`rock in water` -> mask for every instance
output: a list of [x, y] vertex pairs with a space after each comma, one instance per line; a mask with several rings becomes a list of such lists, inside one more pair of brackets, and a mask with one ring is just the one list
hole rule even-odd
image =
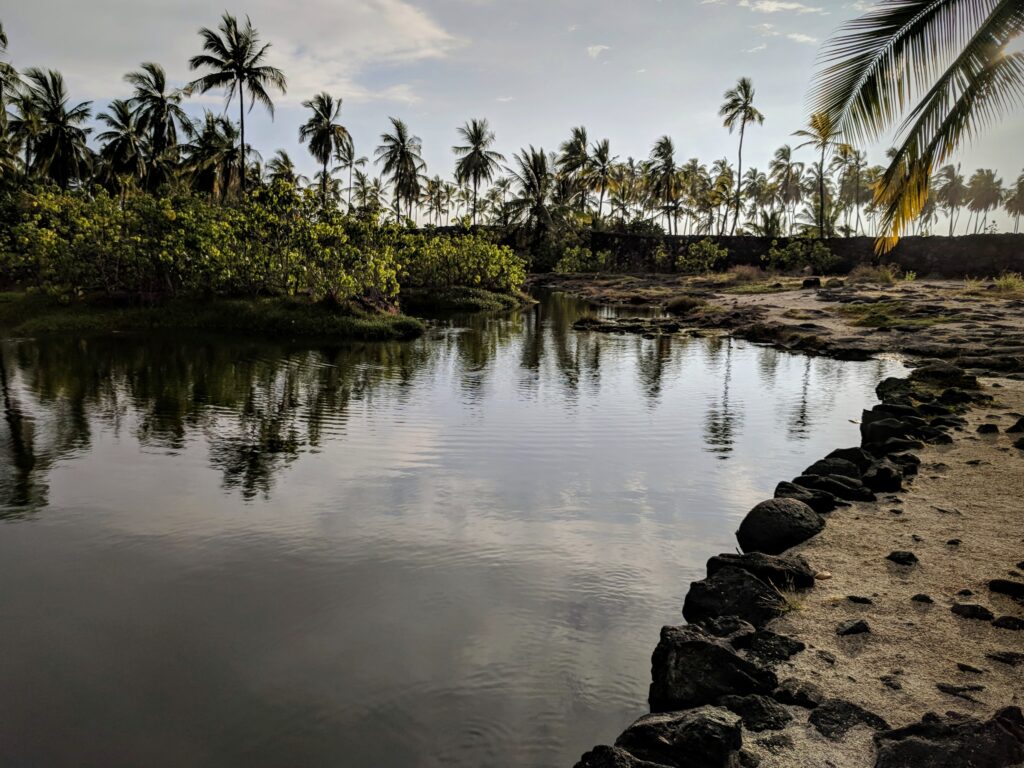
[[828, 699], [813, 710], [809, 717], [809, 722], [823, 735], [830, 739], [836, 740], [840, 739], [852, 728], [858, 725], [865, 725], [876, 730], [889, 728], [888, 723], [877, 715], [851, 702], [839, 699]]
[[827, 457], [816, 462], [806, 469], [802, 474], [807, 475], [838, 475], [857, 480], [861, 479], [862, 472], [855, 463], [838, 457]]
[[739, 568], [780, 589], [811, 589], [815, 583], [814, 572], [804, 558], [798, 555], [777, 556], [756, 552], [745, 554], [725, 553], [711, 557], [707, 564], [707, 572], [709, 576], [726, 567]]
[[662, 627], [660, 641], [652, 656], [652, 682], [650, 688], [649, 701], [652, 712], [667, 712], [710, 704], [725, 695], [767, 694], [777, 686], [777, 680], [774, 673], [740, 656], [726, 643], [693, 626]]
[[580, 761], [576, 764], [574, 768], [665, 768], [665, 766], [635, 758], [626, 751], [616, 747], [602, 746], [597, 747], [583, 755]]
[[1024, 717], [1018, 706], [1001, 709], [989, 720], [984, 722], [953, 712], [943, 716], [928, 712], [920, 722], [906, 727], [876, 734], [877, 756], [874, 768], [1006, 768], [1024, 762]]
[[772, 499], [760, 503], [751, 510], [741, 523], [736, 537], [744, 552], [761, 552], [767, 554], [777, 555], [817, 534], [825, 525], [824, 520], [806, 504], [795, 499]]
[[782, 615], [786, 609], [786, 602], [778, 591], [747, 571], [732, 567], [726, 567], [718, 570], [707, 578], [692, 583], [684, 601], [683, 616], [690, 623], [723, 616], [735, 616], [757, 627], [762, 626], [772, 619]]
[[770, 698], [762, 695], [750, 695], [746, 696], [725, 696], [718, 703], [741, 717], [745, 729], [755, 732], [767, 730], [781, 730], [793, 719], [792, 715], [782, 706]]
[[712, 705], [680, 712], [648, 715], [637, 720], [616, 740], [615, 746], [625, 750], [637, 758], [661, 765], [700, 768], [726, 768], [732, 764], [733, 755], [742, 745], [740, 718], [729, 710]]

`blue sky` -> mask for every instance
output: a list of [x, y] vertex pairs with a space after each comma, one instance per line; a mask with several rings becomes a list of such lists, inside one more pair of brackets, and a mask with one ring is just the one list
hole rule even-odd
[[[275, 121], [258, 109], [248, 121], [250, 139], [266, 158], [281, 146], [309, 173], [314, 164], [297, 141], [297, 128], [303, 117], [300, 102], [322, 89], [344, 98], [343, 120], [354, 136], [359, 154], [371, 155], [389, 115], [402, 117], [423, 140], [429, 173], [451, 174], [455, 127], [470, 117], [487, 117], [497, 134], [498, 149], [507, 155], [529, 144], [554, 149], [574, 125], [586, 125], [592, 139], [609, 138], [615, 155], [645, 157], [657, 136], [668, 134], [674, 138], [681, 161], [694, 156], [707, 163], [726, 155], [734, 162], [736, 141], [722, 126], [717, 114], [723, 91], [745, 74], [753, 79], [766, 123], [749, 131], [744, 163], [764, 168], [772, 152], [804, 123], [806, 94], [820, 44], [840, 23], [862, 12], [867, 4], [800, 0], [446, 0], [252, 0], [244, 5], [231, 0], [225, 9], [239, 15], [249, 14], [289, 79], [288, 96], [279, 97]], [[129, 95], [121, 76], [144, 60], [159, 61], [178, 84], [190, 79], [186, 58], [199, 51], [197, 28], [217, 25], [220, 9], [200, 0], [38, 0], [9, 4], [1, 17], [10, 39], [9, 55], [15, 66], [51, 66], [64, 72], [76, 99], [94, 99], [99, 107], [111, 98]], [[1024, 169], [1023, 117], [1016, 115], [961, 155], [965, 170], [981, 165], [998, 167], [1008, 183]], [[205, 105], [221, 110], [222, 100], [210, 94]], [[189, 109], [198, 114], [204, 104], [193, 101]], [[876, 147], [870, 154], [876, 163], [882, 156]]]

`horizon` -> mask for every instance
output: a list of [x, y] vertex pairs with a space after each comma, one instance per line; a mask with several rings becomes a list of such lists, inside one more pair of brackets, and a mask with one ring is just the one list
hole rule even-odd
[[[226, 11], [250, 19], [270, 49], [270, 63], [281, 68], [289, 81], [287, 95], [274, 94], [275, 119], [260, 107], [246, 114], [247, 140], [266, 162], [278, 148], [286, 151], [302, 174], [312, 177], [318, 166], [297, 136], [307, 112], [300, 104], [322, 90], [343, 100], [341, 120], [353, 137], [357, 156], [368, 156], [371, 175], [380, 175], [372, 154], [391, 116], [401, 118], [422, 141], [428, 176], [452, 177], [457, 127], [472, 118], [486, 118], [496, 136], [495, 148], [511, 163], [513, 154], [530, 145], [554, 152], [574, 126], [586, 126], [592, 141], [608, 138], [618, 160], [646, 158], [658, 136], [672, 137], [680, 165], [693, 156], [706, 165], [724, 156], [735, 167], [738, 138], [723, 127], [718, 112], [723, 93], [743, 75], [752, 78], [765, 125], [747, 128], [743, 167], [765, 170], [776, 147], [801, 143], [791, 134], [807, 123], [806, 95], [815, 72], [819, 46], [838, 26], [870, 6], [864, 3], [806, 3], [795, 0], [694, 0], [685, 3], [646, 2], [625, 13], [606, 2], [585, 5], [574, 0], [551, 8], [532, 0], [508, 8], [486, 0], [304, 0], [286, 10], [260, 0]], [[123, 75], [149, 60], [163, 65], [172, 84], [181, 87], [197, 75], [188, 69], [188, 57], [200, 51], [199, 28], [216, 26], [221, 15], [190, 2], [184, 12], [147, 0], [123, 8], [114, 0], [99, 0], [88, 8], [60, 1], [61, 29], [52, 29], [53, 4], [38, 4], [10, 10], [2, 19], [9, 39], [7, 60], [20, 70], [33, 66], [59, 70], [66, 78], [73, 102], [93, 101], [90, 125], [111, 100], [131, 94]], [[1024, 122], [1020, 116], [993, 127], [956, 157], [966, 177], [978, 167], [993, 168], [1008, 185], [1024, 170], [1024, 145], [1017, 139]], [[195, 119], [207, 108], [223, 114], [223, 97], [214, 93], [185, 100], [185, 110]], [[882, 164], [887, 141], [865, 148], [869, 164]], [[705, 77], [708, 61], [727, 51], [712, 77]], [[813, 150], [798, 150], [798, 160], [813, 161]], [[1010, 220], [1001, 209], [995, 216], [1003, 229]], [[323, 20], [311, 29], [307, 18]], [[533, 18], [536, 29], [522, 32]]]

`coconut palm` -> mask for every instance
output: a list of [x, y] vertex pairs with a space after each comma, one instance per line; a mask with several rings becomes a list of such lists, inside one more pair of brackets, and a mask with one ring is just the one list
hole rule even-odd
[[848, 136], [866, 142], [880, 138], [900, 121], [898, 146], [875, 194], [882, 212], [884, 235], [878, 245], [882, 251], [890, 248], [927, 202], [933, 171], [945, 163], [965, 139], [978, 135], [985, 127], [1015, 113], [1024, 98], [1024, 53], [1007, 51], [1007, 44], [1024, 33], [1024, 7], [1019, 0], [888, 0], [858, 18], [846, 23], [822, 52], [826, 65], [820, 72], [811, 97], [815, 112], [822, 112]]
[[946, 165], [937, 172], [935, 179], [934, 191], [937, 204], [944, 210], [949, 220], [949, 236], [953, 235], [960, 209], [964, 206], [967, 200], [968, 190], [958, 166]]
[[[245, 96], [247, 91], [250, 98], [250, 111], [255, 103], [261, 103], [273, 118], [274, 106], [267, 89], [274, 88], [285, 94], [287, 85], [285, 75], [278, 69], [264, 63], [270, 44], [263, 44], [247, 16], [244, 28], [240, 27], [236, 18], [224, 12], [217, 32], [204, 27], [199, 32], [205, 53], [192, 57], [188, 63], [193, 70], [207, 69], [211, 71], [191, 82], [187, 91], [204, 93], [214, 89], [225, 89], [225, 106], [229, 105], [237, 92], [239, 103], [239, 122], [238, 165], [245, 167]], [[245, 174], [241, 174], [240, 189], [245, 194]]]
[[1018, 233], [1021, 216], [1024, 215], [1024, 171], [1017, 178], [1013, 187], [1009, 189], [1004, 202], [1004, 207], [1008, 215], [1014, 219], [1014, 234]]
[[673, 234], [673, 214], [681, 189], [681, 178], [675, 163], [674, 152], [674, 145], [671, 138], [667, 136], [662, 136], [656, 142], [651, 152], [647, 172], [647, 186], [666, 218], [666, 227], [669, 234]]
[[793, 133], [794, 136], [807, 139], [796, 148], [812, 147], [819, 152], [818, 170], [816, 176], [818, 183], [818, 212], [817, 229], [820, 238], [826, 237], [828, 232], [826, 216], [826, 160], [833, 151], [845, 149], [848, 145], [841, 141], [844, 132], [828, 112], [816, 112], [810, 117], [807, 129], [802, 129]]
[[31, 170], [54, 181], [62, 188], [66, 189], [70, 183], [85, 176], [91, 161], [91, 152], [86, 142], [91, 129], [82, 126], [90, 118], [91, 102], [83, 102], [73, 106], [69, 106], [69, 96], [62, 76], [58, 71], [32, 68], [25, 71], [26, 93], [29, 109], [34, 112], [38, 131], [32, 140]]
[[124, 189], [132, 183], [143, 179], [146, 171], [143, 137], [137, 113], [133, 111], [129, 103], [123, 100], [115, 100], [110, 103], [108, 110], [99, 114], [96, 119], [108, 129], [98, 134], [97, 139], [102, 145], [99, 156], [103, 163], [105, 181], [120, 188], [123, 194]]
[[515, 190], [507, 204], [510, 220], [539, 233], [550, 227], [554, 220], [551, 204], [553, 181], [552, 164], [543, 149], [536, 149], [532, 145], [513, 155], [514, 166], [506, 168]]
[[[7, 109], [11, 100], [21, 88], [21, 81], [17, 70], [8, 62], [0, 60], [0, 129], [6, 128], [7, 120]], [[1, 22], [0, 25], [0, 55], [5, 54], [8, 42]]]
[[348, 207], [351, 211], [352, 206], [353, 172], [355, 168], [364, 166], [368, 163], [368, 159], [364, 156], [357, 157], [355, 151], [353, 142], [349, 141], [342, 145], [337, 153], [335, 158], [343, 170], [347, 170], [349, 175], [348, 192], [348, 197], [347, 201]]
[[412, 206], [419, 196], [420, 179], [427, 166], [421, 157], [422, 145], [420, 138], [411, 134], [407, 126], [401, 119], [390, 118], [393, 129], [393, 133], [383, 133], [380, 138], [382, 142], [375, 151], [376, 163], [381, 164], [383, 173], [390, 178], [393, 189], [394, 210], [397, 221], [401, 214], [401, 205], [404, 200], [407, 206], [407, 217], [412, 218]]
[[365, 173], [359, 170], [354, 171], [354, 202], [358, 210], [369, 213], [376, 213], [384, 208], [384, 192], [383, 185], [380, 179], [376, 177], [371, 178]]
[[[971, 176], [967, 189], [967, 205], [969, 209], [975, 216], [975, 232], [984, 231], [987, 226], [987, 217], [989, 212], [996, 209], [1003, 203], [1003, 182], [992, 169], [979, 169]], [[979, 214], [983, 215], [984, 219], [980, 221]]]
[[573, 128], [569, 139], [560, 145], [559, 152], [555, 165], [568, 182], [566, 191], [569, 197], [575, 199], [575, 205], [581, 213], [586, 209], [586, 176], [590, 163], [588, 136], [586, 129], [581, 126]]
[[266, 164], [264, 170], [267, 179], [271, 182], [283, 182], [292, 186], [298, 187], [308, 182], [306, 177], [298, 173], [293, 161], [285, 150], [278, 149], [273, 156]]
[[611, 155], [609, 139], [603, 139], [592, 146], [590, 154], [589, 166], [587, 176], [592, 189], [598, 193], [598, 200], [597, 215], [599, 219], [603, 216], [603, 206], [606, 194], [611, 183], [614, 166], [617, 157]]
[[482, 181], [490, 182], [500, 167], [500, 163], [505, 161], [504, 155], [490, 149], [495, 140], [495, 135], [490, 129], [486, 119], [472, 119], [456, 130], [464, 144], [451, 147], [458, 159], [455, 169], [455, 179], [461, 183], [470, 183], [473, 189], [472, 208], [472, 223], [477, 224], [479, 186]]
[[743, 143], [746, 125], [750, 123], [763, 124], [765, 116], [753, 106], [755, 91], [751, 79], [742, 76], [735, 86], [724, 93], [724, 100], [718, 115], [724, 119], [723, 125], [729, 129], [730, 135], [739, 125], [739, 143], [737, 173], [736, 174], [735, 209], [731, 233], [735, 233], [741, 206], [741, 185], [743, 173], [742, 160]]
[[791, 233], [796, 205], [802, 201], [802, 185], [804, 169], [804, 163], [793, 160], [793, 150], [788, 144], [777, 149], [769, 166], [769, 172], [779, 191], [779, 203], [789, 210], [788, 220]]
[[238, 128], [226, 117], [207, 111], [202, 122], [190, 143], [184, 147], [186, 157], [184, 166], [193, 189], [207, 194], [222, 201], [242, 184], [243, 166], [237, 150], [240, 140]]
[[150, 174], [150, 187], [156, 186], [167, 177], [166, 168], [178, 162], [178, 132], [189, 138], [193, 133], [193, 124], [181, 106], [184, 95], [180, 89], [169, 89], [165, 71], [160, 65], [152, 62], [144, 62], [139, 71], [130, 72], [125, 77], [126, 82], [133, 86], [134, 92], [128, 103], [134, 112], [141, 132], [147, 136], [151, 161]]
[[303, 102], [303, 106], [313, 113], [299, 129], [299, 143], [308, 143], [311, 155], [321, 164], [320, 183], [322, 196], [326, 201], [329, 178], [328, 165], [332, 158], [341, 153], [343, 147], [352, 144], [352, 138], [346, 127], [337, 122], [342, 108], [342, 98], [335, 100], [329, 93], [321, 92], [309, 100]]

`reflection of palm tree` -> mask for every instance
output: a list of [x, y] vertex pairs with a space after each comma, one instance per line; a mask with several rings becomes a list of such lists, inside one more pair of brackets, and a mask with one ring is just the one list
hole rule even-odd
[[[724, 340], [725, 350], [725, 368], [722, 380], [722, 395], [717, 404], [712, 404], [708, 409], [705, 420], [705, 439], [709, 452], [718, 454], [724, 460], [732, 452], [735, 441], [735, 432], [738, 425], [738, 418], [730, 399], [730, 391], [732, 371], [732, 338]], [[709, 346], [709, 352], [716, 348], [712, 342]]]
[[8, 381], [6, 361], [4, 351], [0, 346], [0, 386], [2, 390], [4, 413], [9, 433], [13, 467], [15, 471], [14, 483], [9, 499], [3, 499], [4, 503], [16, 507], [22, 507], [32, 503], [33, 472], [36, 468], [36, 459], [32, 437], [32, 431], [14, 397]]

